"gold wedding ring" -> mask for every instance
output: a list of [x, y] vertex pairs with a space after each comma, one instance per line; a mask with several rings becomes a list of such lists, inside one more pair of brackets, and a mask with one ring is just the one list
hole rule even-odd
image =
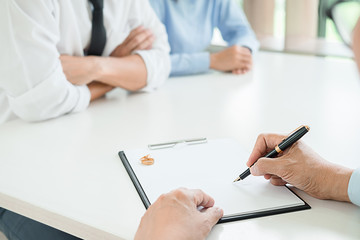
[[140, 159], [141, 163], [144, 165], [153, 165], [154, 163], [154, 158], [151, 158], [149, 154], [145, 156]]

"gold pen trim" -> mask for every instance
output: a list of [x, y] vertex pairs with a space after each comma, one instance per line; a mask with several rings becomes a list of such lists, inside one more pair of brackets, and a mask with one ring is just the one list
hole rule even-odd
[[278, 146], [278, 144], [275, 148], [276, 151], [279, 155], [282, 151]]

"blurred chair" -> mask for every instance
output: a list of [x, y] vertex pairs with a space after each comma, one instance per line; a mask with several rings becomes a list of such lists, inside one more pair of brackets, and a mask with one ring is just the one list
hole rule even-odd
[[338, 0], [327, 9], [326, 12], [327, 17], [331, 19], [334, 23], [336, 29], [344, 43], [350, 47], [352, 46], [352, 33], [358, 19], [360, 15], [360, 0]]

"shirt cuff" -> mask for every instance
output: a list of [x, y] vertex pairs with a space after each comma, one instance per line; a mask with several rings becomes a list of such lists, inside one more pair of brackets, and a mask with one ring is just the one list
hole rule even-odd
[[251, 48], [247, 46], [243, 45], [242, 46], [242, 47], [246, 48], [250, 51], [251, 55], [253, 52]]
[[348, 194], [351, 202], [359, 206], [360, 206], [360, 168], [357, 168], [352, 174], [349, 182], [348, 189]]
[[194, 61], [194, 63], [199, 72], [205, 72], [209, 71], [210, 67], [210, 53], [208, 52], [202, 52], [195, 56]]
[[[255, 38], [250, 39], [246, 38], [245, 38], [238, 40], [235, 44], [240, 46], [245, 47], [249, 49], [253, 55], [257, 53], [259, 49], [260, 45], [259, 41]], [[231, 43], [229, 43], [230, 46], [234, 44]]]
[[147, 84], [144, 88], [139, 90], [145, 92], [150, 92], [154, 90], [163, 85], [165, 81], [168, 77], [170, 72], [170, 63], [169, 54], [165, 52], [158, 50], [140, 50], [133, 53], [140, 56], [143, 60], [145, 64], [147, 71]]
[[75, 107], [72, 111], [73, 112], [80, 112], [86, 109], [89, 105], [91, 98], [91, 94], [89, 89], [87, 85], [83, 85], [85, 86], [76, 86], [79, 93], [79, 99], [76, 106]]
[[174, 54], [170, 56], [171, 60], [171, 76], [177, 76], [194, 74], [203, 73], [209, 71], [210, 67], [210, 53], [208, 52], [199, 52], [201, 53], [186, 54], [188, 53], [178, 54]]

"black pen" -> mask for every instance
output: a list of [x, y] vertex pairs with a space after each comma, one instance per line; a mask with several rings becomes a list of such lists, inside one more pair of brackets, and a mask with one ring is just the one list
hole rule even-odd
[[[289, 147], [297, 141], [309, 131], [311, 129], [307, 126], [303, 125], [298, 128], [294, 130], [291, 134], [280, 143], [270, 152], [266, 155], [263, 157], [269, 158], [273, 158]], [[244, 179], [251, 174], [250, 172], [250, 168], [249, 168], [241, 174], [240, 173], [239, 177], [234, 180], [234, 182], [236, 182]], [[256, 161], [251, 165], [252, 167], [256, 162]]]

